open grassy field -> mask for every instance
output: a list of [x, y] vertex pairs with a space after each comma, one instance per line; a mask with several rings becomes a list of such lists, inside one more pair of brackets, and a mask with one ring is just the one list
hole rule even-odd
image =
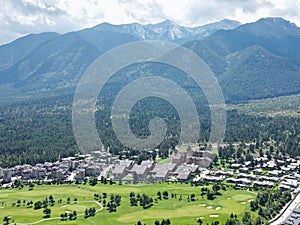
[[[27, 187], [21, 190], [4, 189], [0, 191], [0, 220], [2, 221], [5, 216], [11, 216], [13, 222], [20, 224], [40, 224], [44, 225], [49, 224], [102, 224], [106, 225], [113, 224], [134, 224], [139, 220], [144, 224], [154, 224], [154, 220], [160, 220], [169, 218], [173, 224], [197, 224], [197, 218], [201, 217], [205, 224], [217, 220], [224, 223], [231, 213], [235, 213], [240, 219], [245, 210], [249, 208], [249, 201], [255, 198], [255, 193], [242, 190], [227, 189], [226, 191], [222, 191], [222, 195], [218, 196], [213, 200], [207, 200], [205, 195], [203, 198], [199, 195], [201, 187], [195, 187], [188, 184], [178, 184], [158, 183], [149, 185], [142, 184], [134, 185], [98, 185], [94, 186], [84, 185], [47, 185], [35, 186], [33, 191], [28, 191]], [[169, 195], [169, 199], [157, 200], [152, 207], [148, 209], [144, 209], [140, 206], [130, 206], [129, 196], [130, 192], [140, 193], [144, 193], [156, 199], [158, 190], [159, 192], [168, 191]], [[98, 203], [93, 197], [94, 193], [105, 193], [110, 194], [119, 194], [122, 198], [121, 205], [117, 208], [117, 212], [109, 213], [106, 207], [102, 208], [102, 202]], [[31, 201], [42, 201], [50, 195], [54, 196], [55, 205], [51, 207], [51, 217], [47, 220], [43, 220], [43, 209], [35, 210], [26, 206], [26, 202]], [[71, 220], [61, 221], [59, 217], [61, 213], [70, 212], [76, 210], [78, 216], [76, 220]], [[85, 209], [93, 206], [97, 211], [95, 216], [85, 219], [82, 215]], [[194, 193], [196, 196], [195, 201], [189, 201], [188, 196]], [[12, 206], [13, 203], [17, 203], [18, 200], [22, 200], [20, 206]], [[176, 194], [176, 198], [171, 198], [171, 193]], [[70, 202], [66, 202], [68, 197], [70, 197]], [[57, 201], [62, 198], [61, 204]], [[182, 201], [178, 200], [182, 195]], [[78, 199], [74, 203], [74, 197]]]
[[265, 99], [259, 100], [253, 100], [248, 102], [250, 103], [245, 104], [227, 105], [228, 110], [229, 109], [236, 109], [240, 112], [247, 114], [257, 115], [270, 116], [274, 116], [278, 115], [283, 116], [299, 116], [300, 114], [300, 96], [299, 94], [297, 95], [285, 96], [274, 98]]

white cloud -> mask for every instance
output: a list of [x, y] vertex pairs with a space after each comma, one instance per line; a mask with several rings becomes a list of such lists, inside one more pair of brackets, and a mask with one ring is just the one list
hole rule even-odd
[[244, 23], [254, 21], [262, 17], [277, 16], [283, 17], [294, 22], [300, 26], [300, 1], [288, 0], [182, 0], [80, 0], [0, 0], [0, 28], [2, 32], [0, 39], [0, 44], [9, 41], [16, 37], [30, 33], [37, 33], [47, 31], [54, 31], [62, 33], [93, 26], [103, 22], [109, 22], [115, 24], [137, 22], [144, 23], [155, 23], [166, 19], [170, 19], [182, 25], [189, 26], [195, 26], [223, 19], [224, 18], [234, 19]]

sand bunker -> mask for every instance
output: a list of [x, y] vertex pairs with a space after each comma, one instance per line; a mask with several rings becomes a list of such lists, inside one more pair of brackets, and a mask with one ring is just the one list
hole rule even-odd
[[220, 210], [221, 208], [222, 207], [217, 207], [216, 210]]
[[219, 217], [219, 215], [210, 215], [211, 219], [213, 217]]
[[209, 209], [210, 209], [213, 207], [211, 206], [206, 207]]
[[241, 202], [242, 205], [243, 203], [243, 205], [247, 203], [245, 202]]

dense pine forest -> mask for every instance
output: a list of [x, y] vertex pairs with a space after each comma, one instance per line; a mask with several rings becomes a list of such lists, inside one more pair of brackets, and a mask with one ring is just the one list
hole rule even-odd
[[[32, 164], [47, 161], [55, 161], [60, 157], [71, 156], [78, 152], [72, 130], [72, 98], [69, 94], [68, 96], [50, 98], [10, 103], [2, 103], [0, 107], [0, 167], [6, 167], [14, 165], [27, 163]], [[234, 143], [238, 142], [247, 143], [260, 143], [272, 141], [273, 145], [281, 152], [296, 156], [300, 153], [299, 145], [300, 117], [278, 116], [262, 116], [246, 114], [242, 114], [238, 110], [232, 109], [227, 111], [227, 127], [225, 139], [225, 143]], [[160, 145], [158, 154], [163, 158], [168, 157], [173, 148], [174, 150], [178, 140], [180, 128], [179, 118], [174, 108], [166, 101], [153, 98], [148, 98], [138, 103], [133, 109], [130, 122], [131, 128], [136, 135], [142, 137], [149, 135], [148, 123], [151, 118], [159, 116], [165, 119], [168, 129], [166, 138]], [[110, 108], [105, 106], [104, 109], [96, 113], [96, 122], [99, 134], [107, 148], [115, 155], [125, 155], [129, 157], [142, 154], [137, 151], [128, 151], [117, 139], [113, 131], [109, 118]], [[201, 127], [199, 143], [204, 143], [208, 140], [210, 125], [210, 115], [209, 108], [199, 104], [199, 111]], [[143, 157], [148, 157], [143, 153]]]

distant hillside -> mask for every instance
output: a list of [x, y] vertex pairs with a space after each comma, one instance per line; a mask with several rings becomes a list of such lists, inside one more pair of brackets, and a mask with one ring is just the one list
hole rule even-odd
[[[0, 46], [0, 70], [0, 87], [2, 98], [8, 93], [12, 95], [25, 95], [29, 93], [54, 92], [58, 93], [68, 89], [73, 90], [86, 69], [95, 59], [110, 49], [123, 44], [135, 41], [152, 39], [182, 43], [206, 61], [219, 80], [227, 101], [235, 102], [294, 94], [300, 93], [300, 28], [293, 24], [281, 18], [265, 18], [253, 23], [241, 25], [237, 21], [223, 20], [217, 23], [194, 28], [182, 27], [171, 21], [165, 21], [161, 23], [146, 25], [136, 24], [112, 25], [107, 23], [101, 24], [92, 28], [60, 35], [53, 33], [48, 33], [37, 35], [30, 35], [7, 45]], [[169, 75], [169, 79], [177, 77], [174, 73]], [[155, 71], [160, 71], [158, 67]], [[127, 71], [128, 74], [133, 72]]]
[[194, 41], [186, 44], [186, 46], [194, 51], [206, 61], [218, 78], [227, 100], [234, 101], [239, 101], [280, 96], [300, 93], [300, 59], [300, 32], [300, 28], [280, 18], [269, 18], [262, 19], [254, 23], [242, 25], [236, 29], [228, 31], [218, 31], [207, 39], [200, 41]]
[[0, 46], [0, 70], [3, 70], [8, 68], [13, 65], [26, 56], [31, 52], [37, 47], [42, 44], [58, 36], [60, 34], [54, 33], [44, 33], [40, 34], [32, 34], [18, 39], [8, 44]]

